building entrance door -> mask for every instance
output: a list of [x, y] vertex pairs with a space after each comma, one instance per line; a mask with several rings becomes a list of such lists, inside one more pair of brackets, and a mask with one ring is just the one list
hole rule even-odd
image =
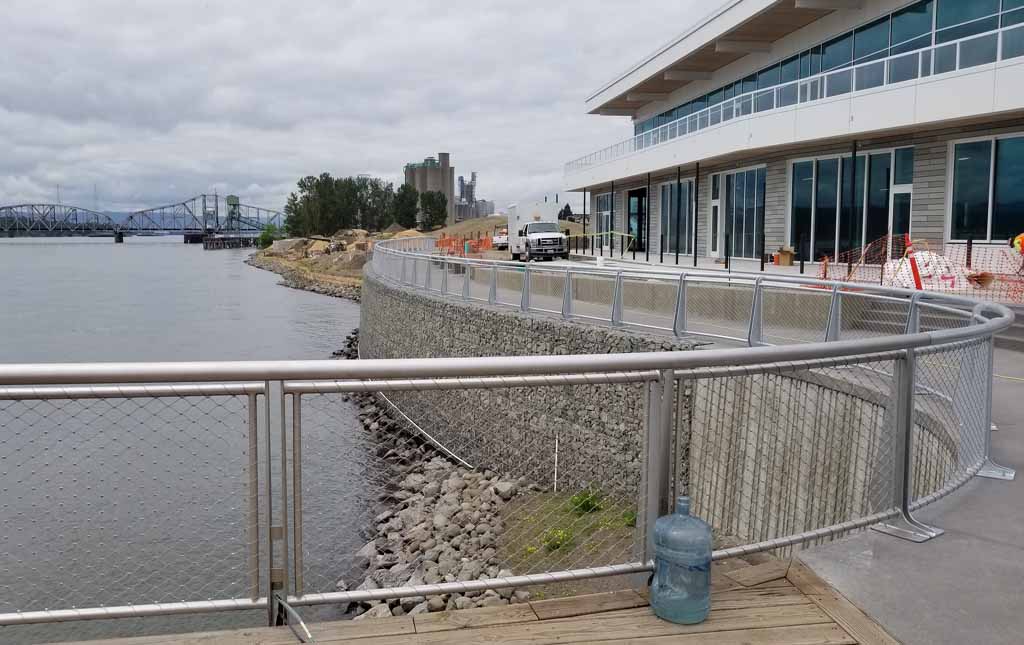
[[647, 199], [647, 190], [644, 188], [630, 191], [628, 195], [627, 224], [627, 233], [629, 237], [625, 247], [627, 251], [642, 252], [646, 250]]

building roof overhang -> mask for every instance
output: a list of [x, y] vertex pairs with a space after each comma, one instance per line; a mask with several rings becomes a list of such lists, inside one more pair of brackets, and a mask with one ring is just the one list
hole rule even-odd
[[672, 92], [692, 82], [709, 79], [715, 71], [752, 53], [770, 53], [774, 42], [837, 10], [859, 8], [865, 0], [727, 0], [724, 4], [683, 33], [599, 89], [586, 100], [587, 112], [594, 114], [634, 116], [649, 103], [666, 99]]

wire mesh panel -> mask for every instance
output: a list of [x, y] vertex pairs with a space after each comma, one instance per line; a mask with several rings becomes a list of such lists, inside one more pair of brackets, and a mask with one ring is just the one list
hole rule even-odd
[[529, 284], [530, 288], [530, 309], [552, 313], [560, 313], [562, 309], [565, 280], [565, 275], [564, 271], [539, 270], [531, 268]]
[[895, 426], [890, 422], [892, 360], [848, 366], [759, 373], [690, 380], [689, 417], [682, 417], [680, 431], [689, 438], [688, 483], [696, 512], [713, 526], [720, 544], [757, 542], [831, 525], [893, 507], [896, 502], [893, 494]]
[[844, 291], [838, 291], [841, 302], [841, 314], [840, 339], [847, 340], [898, 335], [906, 332], [911, 300], [906, 298], [880, 296], [873, 294]]
[[824, 333], [827, 328], [832, 297], [831, 291], [821, 289], [762, 286], [763, 310], [763, 339], [766, 343], [778, 345], [817, 342], [824, 339]]
[[660, 278], [642, 278], [624, 277], [622, 290], [623, 318], [624, 323], [671, 330], [673, 326], [677, 288], [677, 281]]
[[686, 300], [687, 331], [738, 338], [746, 338], [749, 326], [754, 291], [752, 283], [745, 281], [741, 282], [701, 280], [687, 285]]
[[[173, 396], [134, 398], [0, 399], [0, 506], [5, 522], [0, 534], [0, 550], [5, 554], [0, 599], [0, 613], [53, 609], [257, 597], [257, 481], [249, 467], [257, 440], [248, 396]], [[16, 642], [36, 640], [21, 630]], [[44, 640], [57, 638], [57, 632], [42, 632]], [[69, 634], [88, 634], [81, 627]]]
[[497, 270], [496, 301], [498, 303], [517, 307], [521, 305], [524, 269], [520, 267], [502, 267]]
[[574, 316], [606, 321], [610, 321], [612, 304], [615, 287], [615, 276], [611, 274], [590, 274], [572, 273], [572, 310]]
[[468, 265], [466, 268], [468, 272], [468, 278], [470, 282], [469, 293], [469, 298], [483, 301], [487, 301], [489, 292], [492, 275], [492, 268], [489, 266], [484, 266]]
[[[490, 386], [485, 389], [462, 389], [454, 382], [451, 388], [391, 391], [374, 399], [340, 393], [302, 394], [302, 495], [303, 593], [311, 593], [452, 582], [634, 562], [639, 558], [642, 536], [636, 522], [641, 492], [646, 383], [526, 387]], [[355, 425], [346, 411], [356, 396], [361, 419]], [[309, 455], [324, 455], [324, 465], [315, 467]], [[345, 506], [342, 526], [337, 525], [339, 503]], [[565, 593], [569, 590], [553, 587], [552, 592]]]

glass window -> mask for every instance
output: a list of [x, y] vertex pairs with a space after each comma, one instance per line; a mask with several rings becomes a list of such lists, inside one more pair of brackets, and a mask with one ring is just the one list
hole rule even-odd
[[811, 67], [810, 72], [812, 76], [818, 74], [822, 71], [821, 45], [811, 48]]
[[987, 18], [941, 30], [936, 32], [936, 43], [941, 43], [948, 42], [995, 30], [998, 26], [998, 15]]
[[838, 159], [826, 159], [817, 161], [816, 189], [814, 225], [813, 260], [819, 260], [825, 256], [834, 257], [836, 227], [837, 205]]
[[1002, 0], [1002, 10], [1005, 11], [1024, 7], [1024, 0]]
[[794, 82], [793, 84], [785, 85], [778, 89], [778, 94], [777, 107], [783, 107], [793, 105], [797, 103], [797, 86]]
[[989, 206], [989, 184], [991, 165], [992, 141], [982, 141], [956, 144], [954, 148], [954, 165], [951, 239], [985, 239], [987, 232], [987, 222]]
[[809, 246], [811, 238], [811, 221], [813, 209], [812, 201], [814, 194], [814, 162], [806, 161], [793, 164], [792, 195], [791, 200], [792, 204], [790, 238], [790, 244], [800, 257], [806, 260], [812, 260], [809, 250]]
[[869, 244], [887, 234], [889, 227], [889, 209], [890, 181], [892, 158], [891, 153], [870, 154], [868, 174], [868, 193], [865, 228], [865, 244]]
[[[896, 193], [893, 197], [892, 230], [893, 237], [900, 237], [910, 233], [910, 227], [912, 195], [909, 193]], [[899, 259], [900, 253], [898, 249], [899, 245], [891, 244], [893, 259]]]
[[[932, 18], [933, 4], [932, 0], [924, 2], [919, 2], [903, 9], [893, 14], [891, 22], [891, 42], [896, 45], [931, 33], [933, 20]], [[930, 39], [924, 46], [930, 44]]]
[[755, 112], [760, 112], [773, 109], [774, 105], [775, 92], [771, 89], [759, 92], [755, 97], [755, 107], [754, 105]]
[[1012, 26], [1024, 22], [1024, 10], [1019, 10], [1003, 14], [1001, 21], [1001, 26], [1004, 27]]
[[710, 94], [708, 100], [708, 105], [716, 105], [720, 103], [724, 100], [724, 92], [720, 89]]
[[934, 49], [934, 73], [939, 74], [956, 70], [956, 44]]
[[891, 59], [888, 63], [889, 67], [889, 83], [895, 83], [918, 78], [919, 60], [919, 53], [913, 53], [896, 58]]
[[937, 29], [941, 29], [991, 15], [999, 12], [999, 0], [937, 0], [938, 4], [936, 18]]
[[712, 200], [719, 200], [719, 175], [714, 175], [712, 178], [712, 194], [711, 196]]
[[812, 75], [811, 72], [811, 55], [809, 51], [801, 54], [800, 57], [800, 78], [807, 78]]
[[734, 95], [734, 85], [730, 84], [724, 88], [723, 95], [723, 99], [726, 100], [732, 99]]
[[995, 153], [996, 159], [993, 195], [991, 234], [991, 240], [1008, 240], [1024, 231], [1024, 137], [997, 140]]
[[878, 21], [857, 29], [854, 35], [854, 59], [857, 60], [869, 55], [888, 49], [889, 43], [889, 37], [890, 21], [888, 15]]
[[878, 87], [883, 85], [885, 81], [885, 61], [878, 61], [855, 69], [855, 81], [857, 91]]
[[758, 73], [757, 84], [757, 89], [765, 89], [779, 84], [780, 72], [780, 66], [777, 64], [762, 70]]
[[752, 75], [747, 77], [741, 81], [741, 90], [740, 94], [744, 94], [755, 91], [757, 86], [757, 75]]
[[755, 200], [756, 192], [756, 171], [747, 171], [736, 177], [739, 184], [739, 177], [742, 176], [745, 184], [745, 189], [743, 213], [743, 244], [738, 254], [748, 258], [755, 256], [754, 246], [756, 219], [756, 204]]
[[838, 68], [851, 63], [852, 59], [852, 50], [853, 40], [852, 33], [847, 33], [827, 43], [822, 46], [821, 63], [821, 67], [822, 71], [827, 71]]
[[895, 150], [895, 167], [893, 183], [897, 185], [905, 185], [913, 183], [914, 175], [914, 148], [908, 147]]
[[1017, 57], [1024, 55], [1024, 28], [1009, 30], [1003, 32], [1002, 55], [1002, 59], [1007, 59]]
[[787, 83], [798, 80], [800, 71], [800, 62], [799, 57], [795, 56], [781, 63], [780, 80], [781, 83]]
[[994, 62], [997, 56], [998, 38], [998, 34], [993, 34], [964, 41], [960, 43], [960, 69], [963, 69], [975, 66]]
[[891, 47], [889, 51], [890, 55], [896, 55], [929, 47], [932, 42], [932, 37], [930, 33], [926, 35], [907, 41], [901, 44]]
[[[866, 178], [865, 167], [866, 160], [864, 156], [858, 156], [856, 160], [856, 167], [855, 180], [851, 175], [851, 161], [849, 157], [842, 157], [841, 162], [843, 176], [841, 187], [841, 209], [838, 234], [839, 242], [838, 252], [842, 253], [861, 246], [864, 208], [863, 198]], [[851, 196], [854, 204], [851, 209]]]
[[826, 96], [830, 97], [845, 94], [851, 92], [851, 84], [852, 70], [847, 69], [829, 74], [826, 78]]
[[701, 97], [691, 102], [692, 109], [691, 113], [695, 113], [699, 112], [707, 107], [706, 101], [706, 97]]

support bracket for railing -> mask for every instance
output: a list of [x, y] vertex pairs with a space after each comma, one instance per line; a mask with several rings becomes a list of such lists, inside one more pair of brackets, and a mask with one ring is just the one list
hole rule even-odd
[[687, 275], [685, 272], [680, 274], [678, 283], [675, 307], [673, 323], [673, 334], [679, 336], [685, 333], [687, 325], [686, 310]]
[[748, 345], [753, 347], [762, 344], [763, 334], [763, 295], [760, 277], [755, 280], [752, 302], [750, 322], [748, 330]]
[[530, 305], [530, 267], [528, 260], [524, 266], [524, 270], [522, 282], [521, 302], [520, 303], [521, 311], [525, 312], [529, 311]]
[[289, 605], [285, 599], [279, 592], [275, 592], [271, 598], [271, 608], [274, 615], [274, 626], [280, 626], [287, 625], [291, 630], [300, 643], [314, 643], [316, 642], [300, 615]]
[[572, 302], [573, 298], [571, 269], [567, 267], [565, 274], [563, 291], [562, 316], [565, 319], [570, 319], [572, 316]]
[[[994, 337], [990, 337], [988, 341], [988, 368], [986, 376], [987, 381], [986, 390], [986, 402], [984, 461], [978, 472], [978, 477], [1008, 481], [1014, 480], [1016, 473], [1014, 469], [995, 463], [991, 457], [991, 448], [992, 432], [995, 428], [992, 419], [992, 414], [994, 379]], [[975, 307], [975, 313], [979, 314], [979, 309], [982, 305]]]
[[490, 276], [488, 298], [488, 303], [492, 305], [496, 303], [497, 293], [497, 264], [493, 264]]
[[[913, 349], [907, 349], [903, 358], [896, 361], [893, 378], [893, 389], [891, 399], [894, 413], [890, 416], [895, 432], [893, 438], [895, 446], [895, 464], [893, 481], [894, 493], [899, 513], [894, 519], [871, 527], [880, 532], [917, 543], [924, 542], [943, 534], [943, 530], [920, 522], [913, 518], [910, 508], [913, 492], [913, 456], [914, 404], [916, 357]], [[917, 333], [916, 317], [910, 317], [915, 321], [908, 333]]]
[[842, 295], [839, 289], [838, 285], [833, 285], [828, 320], [824, 340], [828, 342], [838, 341], [840, 337], [842, 318]]
[[616, 275], [613, 292], [612, 300], [611, 319], [610, 321], [613, 326], [618, 326], [622, 324], [623, 306], [623, 277], [620, 270]]

